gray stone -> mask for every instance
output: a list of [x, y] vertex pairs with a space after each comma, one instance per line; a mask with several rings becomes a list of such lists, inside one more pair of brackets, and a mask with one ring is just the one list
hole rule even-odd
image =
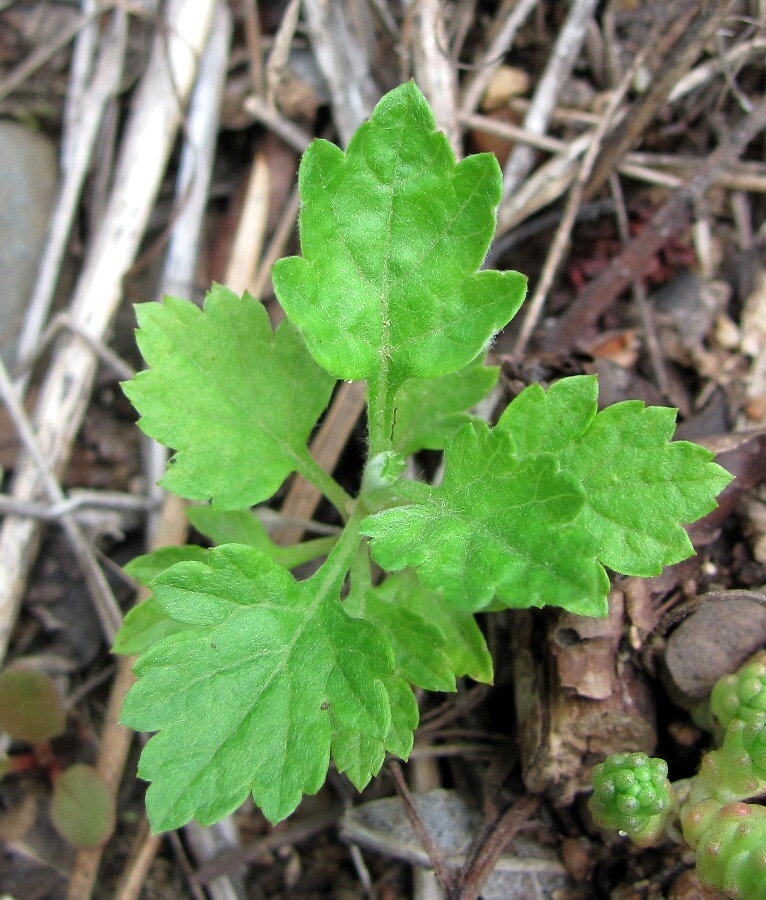
[[47, 233], [49, 217], [55, 200], [58, 176], [58, 166], [55, 148], [46, 137], [12, 121], [0, 121], [0, 354], [7, 364], [15, 361], [15, 347], [34, 285]]

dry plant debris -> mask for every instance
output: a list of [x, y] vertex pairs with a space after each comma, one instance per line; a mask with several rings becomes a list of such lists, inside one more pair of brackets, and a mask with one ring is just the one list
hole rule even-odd
[[[0, 116], [45, 133], [60, 153], [60, 180], [45, 246], [14, 355], [1, 367], [3, 492], [0, 496], [0, 638], [6, 665], [19, 662], [55, 678], [77, 738], [56, 751], [95, 765], [117, 799], [115, 836], [106, 848], [72, 853], [44, 825], [50, 788], [44, 777], [7, 777], [0, 785], [0, 830], [5, 842], [0, 891], [23, 898], [154, 897], [426, 897], [421, 865], [445, 866], [453, 896], [476, 897], [484, 877], [511, 879], [507, 897], [535, 870], [535, 852], [555, 876], [533, 876], [543, 897], [695, 897], [688, 861], [671, 849], [641, 853], [601, 842], [582, 803], [591, 767], [624, 741], [651, 753], [659, 742], [676, 778], [690, 773], [708, 744], [688, 713], [688, 697], [713, 678], [703, 646], [716, 644], [718, 616], [727, 617], [726, 656], [733, 666], [764, 642], [760, 612], [748, 629], [747, 606], [766, 584], [766, 339], [766, 200], [763, 4], [751, 0], [593, 1], [511, 0], [288, 0], [143, 0], [133, 3], [3, 0], [0, 4]], [[157, 448], [139, 449], [129, 408], [118, 386], [137, 366], [131, 304], [169, 294], [199, 300], [214, 280], [263, 300], [273, 323], [281, 317], [269, 282], [272, 263], [295, 250], [297, 158], [316, 135], [343, 145], [385, 92], [411, 77], [423, 90], [456, 154], [493, 149], [507, 172], [497, 235], [487, 262], [531, 277], [526, 317], [498, 337], [491, 351], [503, 374], [494, 405], [534, 382], [549, 384], [566, 375], [599, 373], [604, 400], [638, 398], [679, 408], [679, 437], [701, 441], [735, 477], [717, 511], [689, 531], [698, 555], [647, 581], [614, 579], [608, 619], [592, 624], [569, 614], [507, 612], [486, 628], [497, 671], [493, 688], [466, 682], [455, 693], [424, 701], [413, 760], [403, 773], [387, 769], [360, 798], [339, 775], [278, 829], [246, 806], [213, 833], [191, 826], [160, 841], [147, 832], [128, 734], [116, 721], [133, 673], [108, 654], [108, 641], [136, 596], [119, 567], [146, 547], [184, 543], [188, 526], [182, 508], [154, 486], [165, 462]], [[364, 387], [343, 383], [311, 442], [315, 460], [354, 488]], [[337, 525], [314, 489], [296, 477], [263, 521], [279, 544], [327, 534]], [[469, 811], [459, 847], [416, 833], [438, 827], [416, 811], [432, 795]], [[412, 843], [403, 849], [386, 836], [408, 808], [413, 816]], [[439, 455], [426, 453], [417, 463], [438, 478]]]

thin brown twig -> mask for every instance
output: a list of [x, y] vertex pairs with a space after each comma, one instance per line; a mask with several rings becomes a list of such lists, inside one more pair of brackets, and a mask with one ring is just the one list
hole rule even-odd
[[513, 804], [490, 829], [486, 837], [477, 844], [466, 861], [460, 883], [460, 900], [477, 900], [485, 881], [492, 872], [504, 849], [537, 808], [539, 802], [537, 797], [529, 795], [523, 797]]
[[[657, 384], [664, 397], [669, 400], [670, 394], [670, 384], [654, 320], [652, 309], [648, 301], [646, 289], [641, 279], [635, 279], [632, 285], [633, 298], [641, 316], [648, 353]], [[609, 178], [610, 189], [615, 205], [618, 232], [624, 246], [630, 239], [630, 232], [628, 218], [620, 181], [615, 172]]]
[[245, 22], [245, 36], [247, 45], [250, 76], [255, 91], [258, 96], [263, 96], [264, 84], [262, 39], [259, 16], [259, 7], [258, 0], [250, 0], [244, 4]]
[[591, 281], [572, 304], [560, 321], [555, 333], [549, 341], [551, 346], [570, 346], [588, 325], [598, 319], [620, 293], [645, 272], [655, 254], [673, 238], [681, 234], [689, 227], [691, 220], [691, 207], [701, 199], [723, 170], [730, 166], [737, 160], [751, 140], [766, 127], [766, 99], [764, 99], [738, 125], [707, 158], [690, 180], [661, 207], [639, 235], [635, 238], [612, 260], [603, 272]]
[[514, 346], [514, 353], [518, 356], [522, 355], [542, 313], [547, 296], [566, 250], [578, 211], [583, 201], [586, 186], [605, 138], [617, 120], [622, 102], [652, 43], [653, 31], [642, 52], [637, 54], [630, 69], [626, 72], [617, 88], [613, 93], [601, 122], [595, 131], [581, 164], [567, 202], [564, 214], [557, 230], [533, 296], [530, 302], [519, 334]]
[[413, 797], [405, 780], [401, 766], [395, 760], [389, 760], [389, 768], [396, 788], [402, 801], [405, 811], [415, 833], [430, 861], [437, 879], [445, 893], [447, 900], [457, 900], [460, 894], [454, 894], [457, 887], [457, 879], [454, 872], [448, 866], [442, 853], [433, 840], [425, 827], [419, 814]]

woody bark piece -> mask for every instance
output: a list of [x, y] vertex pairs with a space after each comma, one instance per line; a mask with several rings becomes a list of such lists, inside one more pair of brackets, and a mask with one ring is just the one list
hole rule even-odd
[[[121, 282], [133, 261], [150, 214], [177, 131], [211, 21], [215, 0], [171, 0], [155, 37], [151, 56], [137, 93], [123, 142], [110, 197], [100, 230], [91, 245], [71, 303], [71, 317], [77, 329], [96, 340], [101, 340], [108, 330], [121, 298]], [[42, 385], [34, 416], [39, 444], [51, 470], [60, 475], [66, 463], [89, 400], [97, 363], [95, 355], [82, 340], [72, 336], [60, 341]], [[31, 564], [36, 555], [40, 534], [39, 524], [33, 520], [8, 517], [0, 531], [0, 655], [5, 653]], [[32, 501], [41, 494], [41, 477], [34, 463], [24, 456], [17, 467], [12, 490], [13, 498]]]
[[622, 629], [622, 595], [615, 592], [610, 597], [610, 617], [603, 621], [567, 614], [558, 616], [544, 627], [544, 651], [540, 652], [539, 623], [531, 611], [515, 612], [516, 625], [513, 635], [514, 683], [523, 779], [529, 792], [545, 794], [558, 804], [566, 805], [572, 802], [576, 794], [590, 788], [591, 767], [609, 754], [627, 748], [651, 753], [657, 743], [651, 692], [629, 663], [620, 662], [617, 651]]

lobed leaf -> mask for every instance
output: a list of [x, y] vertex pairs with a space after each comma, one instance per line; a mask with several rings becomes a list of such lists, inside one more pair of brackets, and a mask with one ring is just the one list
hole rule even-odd
[[203, 824], [213, 823], [240, 805], [250, 792], [269, 820], [278, 821], [292, 812], [304, 793], [315, 793], [325, 780], [331, 750], [339, 767], [360, 790], [379, 769], [386, 749], [404, 749], [411, 738], [412, 701], [401, 701], [401, 686], [396, 683], [392, 650], [378, 629], [366, 622], [348, 617], [340, 604], [337, 585], [329, 591], [322, 571], [300, 583], [253, 547], [228, 544], [210, 551], [207, 564], [186, 561], [164, 571], [151, 586], [166, 614], [188, 627], [144, 651], [135, 668], [138, 679], [123, 707], [123, 722], [137, 730], [158, 731], [143, 751], [138, 775], [152, 782], [147, 794], [147, 808], [154, 831], [175, 828], [195, 817]]
[[583, 492], [573, 480], [558, 471], [555, 457], [547, 453], [517, 459], [509, 434], [501, 429], [491, 430], [481, 423], [463, 426], [446, 449], [444, 483], [433, 489], [425, 502], [385, 510], [364, 519], [361, 532], [372, 538], [372, 557], [384, 568], [393, 571], [416, 566], [423, 586], [443, 594], [445, 600], [459, 609], [473, 611], [486, 607], [496, 596], [507, 606], [522, 608], [554, 604], [580, 614], [605, 614], [608, 578], [596, 559], [597, 541], [575, 523], [584, 502]]
[[141, 415], [139, 426], [150, 436], [176, 451], [161, 483], [171, 491], [189, 499], [206, 500], [223, 509], [245, 508], [269, 498], [307, 455], [306, 442], [331, 393], [334, 381], [314, 363], [294, 328], [285, 322], [272, 332], [267, 313], [258, 301], [246, 294], [241, 298], [217, 284], [207, 295], [203, 312], [192, 303], [167, 296], [162, 304], [148, 303], [137, 306], [139, 348], [149, 367], [123, 386], [126, 394]]
[[508, 407], [493, 430], [476, 425], [462, 428], [447, 448], [445, 481], [423, 502], [387, 510], [366, 518], [362, 531], [372, 538], [372, 555], [381, 566], [393, 570], [416, 566], [421, 582], [461, 609], [484, 609], [496, 595], [498, 602], [511, 606], [556, 605], [580, 614], [605, 615], [608, 582], [602, 565], [628, 575], [650, 576], [694, 553], [682, 524], [694, 521], [716, 507], [715, 498], [731, 478], [706, 449], [684, 441], [671, 442], [676, 411], [628, 401], [597, 412], [597, 380], [586, 376], [561, 380], [546, 392], [536, 384], [524, 390]]
[[599, 541], [598, 558], [603, 564], [625, 575], [648, 576], [658, 575], [663, 566], [673, 564], [693, 554], [693, 547], [681, 524], [695, 521], [717, 507], [715, 497], [731, 481], [731, 475], [712, 461], [713, 453], [698, 445], [683, 441], [670, 442], [675, 428], [675, 410], [661, 407], [646, 407], [639, 401], [620, 402], [597, 413], [597, 377], [581, 376], [561, 380], [546, 392], [537, 384], [526, 389], [506, 408], [497, 425], [510, 432], [518, 455], [546, 452], [555, 454], [560, 470], [581, 486], [585, 502], [578, 518], [579, 524]]
[[407, 377], [434, 377], [458, 370], [476, 357], [493, 335], [513, 317], [525, 295], [526, 279], [517, 272], [479, 271], [494, 232], [496, 208], [501, 198], [502, 175], [493, 154], [472, 155], [457, 164], [445, 135], [434, 131], [434, 118], [422, 93], [411, 81], [389, 92], [353, 136], [345, 153], [325, 140], [314, 140], [302, 158], [299, 176], [301, 198], [300, 229], [302, 256], [278, 260], [272, 272], [275, 291], [290, 320], [298, 327], [315, 359], [337, 378], [384, 382], [386, 396]]

